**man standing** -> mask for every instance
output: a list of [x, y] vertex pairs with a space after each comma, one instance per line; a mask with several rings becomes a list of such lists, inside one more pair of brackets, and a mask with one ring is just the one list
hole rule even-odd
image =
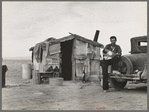
[[115, 62], [120, 58], [122, 50], [121, 49], [119, 45], [116, 45], [117, 38], [115, 36], [111, 36], [110, 39], [111, 44], [106, 45], [106, 46], [103, 51], [103, 59], [102, 64], [103, 78], [103, 88], [104, 92], [107, 92], [108, 88], [109, 90], [108, 80], [109, 76], [108, 71], [108, 66], [111, 65], [113, 66], [111, 67], [115, 67]]
[[[8, 69], [6, 65], [2, 65], [2, 88], [6, 87], [5, 86], [5, 73], [6, 73]], [[3, 62], [3, 57], [2, 60]]]

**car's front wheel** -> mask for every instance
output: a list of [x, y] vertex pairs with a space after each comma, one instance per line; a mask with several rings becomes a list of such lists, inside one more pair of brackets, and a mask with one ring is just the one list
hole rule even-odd
[[128, 81], [119, 81], [115, 79], [112, 79], [111, 77], [110, 82], [111, 86], [116, 89], [122, 89], [126, 86], [127, 82]]

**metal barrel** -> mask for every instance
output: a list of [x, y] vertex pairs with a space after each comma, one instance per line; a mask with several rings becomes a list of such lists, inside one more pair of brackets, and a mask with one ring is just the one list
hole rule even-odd
[[31, 79], [31, 64], [22, 64], [22, 79]]

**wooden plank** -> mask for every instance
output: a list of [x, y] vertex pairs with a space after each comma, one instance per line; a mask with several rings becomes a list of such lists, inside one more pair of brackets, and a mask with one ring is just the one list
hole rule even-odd
[[52, 74], [54, 72], [38, 72], [41, 74]]
[[88, 43], [75, 39], [75, 46], [74, 44], [75, 50], [75, 54], [78, 55], [87, 55], [88, 49], [87, 50]]
[[54, 74], [52, 73], [40, 73], [39, 72], [40, 76], [47, 77], [47, 78], [54, 77]]
[[98, 60], [91, 60], [91, 75], [99, 75], [100, 69], [100, 61]]

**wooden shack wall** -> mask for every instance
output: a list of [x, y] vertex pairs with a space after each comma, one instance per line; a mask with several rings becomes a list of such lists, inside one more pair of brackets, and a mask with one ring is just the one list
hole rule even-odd
[[74, 74], [78, 77], [81, 77], [82, 75], [84, 63], [83, 57], [87, 56], [87, 54], [88, 50], [87, 52], [88, 48], [87, 50], [88, 43], [86, 43], [82, 41], [75, 39], [74, 42], [74, 47], [72, 48], [74, 48], [73, 52], [74, 60], [73, 59], [74, 63], [74, 72], [73, 70]]
[[90, 62], [91, 68], [89, 69], [91, 69], [90, 74], [91, 75], [99, 75], [100, 71], [100, 54], [101, 56], [100, 51], [100, 47], [97, 47], [92, 45], [91, 44], [90, 49], [89, 51], [95, 53], [93, 57], [94, 58], [90, 60]]
[[74, 47], [74, 51], [73, 51], [75, 56], [78, 57], [76, 56], [81, 56], [79, 57], [83, 56], [87, 56], [88, 53], [93, 53], [94, 54], [94, 58], [92, 59], [100, 60], [100, 47], [98, 47], [88, 43], [75, 39], [74, 42], [75, 42]]
[[[94, 58], [87, 62], [90, 65], [86, 68], [86, 72], [90, 74], [91, 75], [99, 75], [100, 67], [100, 47], [94, 46], [88, 43], [81, 41], [77, 39], [74, 39], [72, 47], [72, 80], [75, 80], [76, 75], [78, 76], [82, 76], [83, 72], [83, 67], [85, 63], [85, 59], [84, 61], [83, 57], [87, 57], [88, 52], [89, 53], [93, 53], [94, 54]], [[49, 46], [49, 52], [47, 57], [46, 55], [46, 51], [47, 50], [43, 51], [42, 58], [42, 62], [38, 64], [34, 56], [34, 70], [39, 70], [39, 72], [44, 72], [51, 66], [55, 67], [56, 66], [60, 67], [60, 42], [57, 48], [56, 46], [58, 45], [54, 44], [56, 45]], [[52, 58], [53, 58], [57, 58], [59, 60], [54, 64], [53, 65]], [[77, 58], [80, 57], [80, 60]]]
[[50, 55], [48, 55], [48, 57], [46, 59], [46, 65], [44, 69], [47, 70], [47, 67], [48, 69], [51, 65], [53, 68], [53, 69], [57, 66], [59, 69], [60, 65], [60, 54], [58, 53]]
[[[100, 69], [100, 47], [94, 46], [88, 43], [75, 39], [74, 42], [73, 52], [73, 56], [74, 60], [73, 65], [75, 65], [75, 71], [73, 67], [73, 74], [76, 74], [76, 76], [80, 76], [79, 77], [83, 75], [83, 68], [84, 64], [88, 64], [88, 66], [86, 66], [86, 73], [88, 73], [88, 75], [99, 75]], [[87, 61], [87, 60], [83, 59], [83, 57], [87, 57], [88, 52], [89, 53], [92, 53], [93, 54], [93, 58]], [[86, 60], [87, 62], [85, 63]]]
[[53, 68], [53, 69], [57, 66], [59, 69], [60, 55], [60, 46], [59, 48], [60, 44], [59, 46], [60, 42], [59, 44], [54, 44], [49, 46], [48, 51], [48, 55], [46, 50], [43, 51], [42, 57], [42, 61], [43, 62], [39, 63], [39, 72], [46, 72], [46, 71], [51, 65]]

